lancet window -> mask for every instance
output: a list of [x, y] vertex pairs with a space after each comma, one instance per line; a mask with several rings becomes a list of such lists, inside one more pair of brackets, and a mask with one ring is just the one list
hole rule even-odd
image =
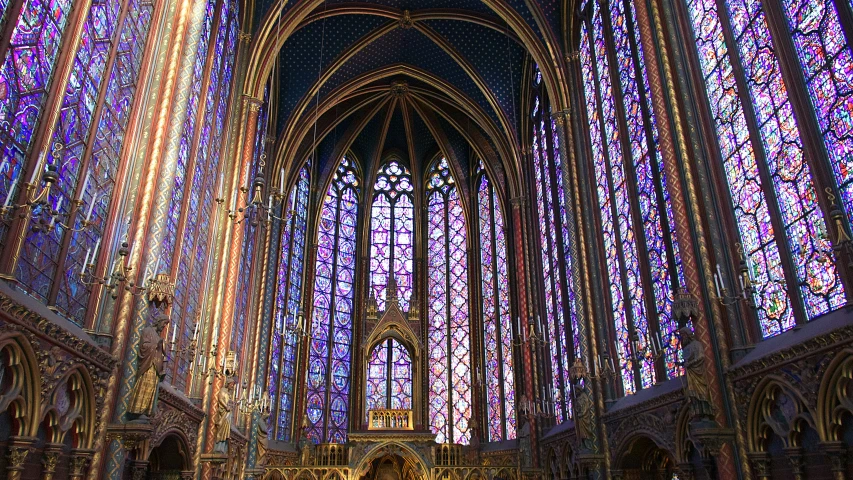
[[318, 244], [315, 270], [314, 293], [307, 381], [307, 404], [308, 434], [316, 442], [332, 442], [341, 443], [346, 442], [351, 369], [351, 349], [352, 345], [356, 239], [357, 220], [360, 183], [354, 163], [345, 155], [336, 171], [323, 201], [318, 229]]
[[[81, 19], [83, 25], [68, 25], [74, 1], [24, 1], [16, 18], [6, 19], [5, 29], [13, 29], [0, 72], [0, 143], [3, 147], [0, 157], [0, 198], [7, 199], [11, 188], [17, 196], [23, 185], [23, 160], [28, 157], [33, 163], [44, 154], [47, 161], [57, 166], [59, 178], [48, 200], [51, 208], [66, 216], [41, 231], [29, 230], [16, 272], [20, 285], [77, 324], [83, 324], [91, 290], [78, 278], [87, 253], [104, 234], [126, 129], [134, 100], [141, 63], [154, 9], [151, 0], [95, 0]], [[73, 44], [70, 33], [79, 27], [80, 38], [67, 79], [54, 70], [60, 49]], [[55, 102], [60, 111], [55, 124], [44, 130], [53, 134], [35, 144], [37, 127], [53, 109], [44, 107], [47, 101]], [[48, 99], [48, 92], [55, 81], [66, 86], [54, 100]], [[4, 245], [7, 224], [0, 222], [0, 245]], [[74, 199], [84, 202], [79, 208], [73, 209]], [[84, 231], [82, 223], [87, 219], [93, 223]], [[64, 228], [60, 223], [72, 225], [77, 232]], [[53, 146], [58, 144], [64, 148], [54, 151]], [[9, 13], [0, 8], [0, 17]]]
[[515, 389], [515, 377], [513, 355], [513, 332], [510, 306], [508, 245], [505, 230], [504, 217], [498, 195], [481, 165], [477, 198], [479, 218], [482, 308], [485, 382], [487, 404], [488, 438], [491, 442], [516, 438]]
[[[841, 190], [841, 202], [850, 214], [853, 197], [850, 168], [853, 163], [853, 96], [846, 84], [853, 66], [850, 44], [843, 31], [836, 8], [850, 8], [845, 2], [778, 0], [684, 0], [686, 15], [696, 42], [697, 63], [703, 77], [707, 99], [706, 108], [716, 132], [716, 145], [730, 195], [738, 242], [742, 244], [750, 278], [755, 289], [752, 299], [762, 337], [775, 335], [845, 304], [845, 291], [834, 262], [826, 226], [826, 212], [818, 204], [826, 188]], [[815, 175], [823, 169], [833, 172], [834, 186]], [[808, 138], [821, 138], [816, 147]]]
[[413, 188], [408, 170], [398, 160], [391, 160], [379, 170], [374, 188], [374, 195], [371, 213], [371, 250], [370, 263], [371, 267], [370, 282], [377, 300], [377, 307], [384, 311], [386, 302], [386, 284], [391, 273], [396, 278], [400, 307], [407, 311], [413, 288], [413, 233], [414, 211], [412, 194]]
[[412, 409], [412, 361], [410, 353], [404, 345], [394, 338], [390, 338], [375, 345], [369, 357], [366, 384], [366, 412], [381, 409]]
[[[576, 314], [575, 287], [572, 282], [571, 273], [574, 260], [571, 255], [568, 224], [570, 212], [567, 208], [566, 189], [562, 172], [563, 164], [556, 122], [551, 119], [549, 102], [542, 85], [540, 74], [537, 69], [534, 73], [532, 122], [533, 177], [535, 183], [537, 216], [539, 232], [544, 300], [544, 319], [537, 319], [549, 339], [551, 380], [546, 397], [554, 398], [554, 412], [558, 424], [571, 416], [571, 402], [569, 370], [575, 358], [580, 357], [580, 340]], [[523, 338], [530, 333], [520, 332]]]
[[429, 369], [429, 422], [437, 442], [466, 444], [470, 438], [469, 423], [472, 412], [471, 383], [472, 375], [472, 361], [468, 301], [467, 231], [463, 204], [455, 181], [446, 158], [439, 158], [430, 170], [427, 179], [427, 236], [428, 288], [429, 300], [427, 317], [428, 327]]
[[278, 259], [277, 282], [271, 343], [269, 393], [272, 404], [271, 421], [271, 437], [281, 441], [290, 441], [293, 418], [297, 354], [297, 348], [300, 314], [304, 275], [304, 259], [306, 252], [306, 244], [308, 205], [310, 186], [309, 169], [307, 165], [300, 170], [295, 186], [292, 189], [282, 215], [288, 219], [282, 230], [280, 248]]

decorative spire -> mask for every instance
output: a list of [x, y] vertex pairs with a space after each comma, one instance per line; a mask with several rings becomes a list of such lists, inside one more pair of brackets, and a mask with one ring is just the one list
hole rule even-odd
[[372, 319], [374, 320], [378, 318], [378, 314], [377, 312], [378, 308], [377, 301], [373, 287], [372, 282], [369, 286], [369, 293], [366, 306], [366, 314], [368, 319]]
[[395, 277], [393, 273], [389, 272], [386, 290], [386, 311], [388, 310], [391, 304], [399, 305], [399, 301], [397, 289], [397, 282]]

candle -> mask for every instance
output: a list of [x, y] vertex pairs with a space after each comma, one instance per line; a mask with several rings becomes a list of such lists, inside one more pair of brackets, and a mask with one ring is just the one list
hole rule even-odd
[[221, 199], [223, 197], [224, 177], [224, 173], [223, 171], [220, 175], [220, 179], [216, 197], [217, 199]]
[[4, 208], [8, 208], [11, 202], [13, 194], [17, 186], [20, 177], [16, 177], [15, 181], [12, 183], [9, 189], [3, 206]]
[[718, 298], [722, 298], [720, 282], [719, 275], [715, 272], [714, 277], [716, 290], [717, 296]]
[[89, 260], [89, 257], [91, 253], [91, 247], [87, 249], [86, 255], [84, 259], [84, 261], [81, 267], [81, 271], [80, 273], [81, 275], [85, 274], [86, 266]]
[[54, 210], [57, 212], [59, 212], [63, 203], [64, 199], [64, 197], [60, 196], [57, 202], [56, 206]]
[[282, 167], [280, 170], [280, 180], [279, 191], [280, 195], [284, 196], [284, 170]]
[[201, 318], [200, 315], [197, 319], [195, 326], [193, 335], [193, 339], [196, 340], [198, 336], [199, 326], [199, 325], [201, 321]]
[[91, 259], [90, 258], [90, 263], [94, 264], [97, 257], [97, 255], [101, 241], [101, 238], [98, 238], [95, 245]]
[[34, 169], [29, 183], [32, 185], [34, 185], [42, 167], [42, 162], [44, 161], [45, 155], [43, 151], [39, 157], [36, 165]]
[[90, 178], [90, 174], [88, 171], [85, 177], [83, 184], [79, 194], [78, 200], [82, 200], [83, 195], [84, 195], [88, 185]]
[[174, 325], [172, 329], [172, 333], [171, 342], [173, 347], [176, 341], [177, 329], [177, 325], [178, 324]]
[[97, 194], [93, 195], [92, 200], [87, 211], [87, 212], [85, 220], [87, 223], [91, 221], [91, 217], [93, 212], [94, 207], [97, 202]]

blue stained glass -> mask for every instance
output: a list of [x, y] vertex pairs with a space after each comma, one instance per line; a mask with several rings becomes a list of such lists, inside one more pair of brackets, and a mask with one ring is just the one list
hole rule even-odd
[[308, 435], [315, 442], [344, 443], [347, 437], [348, 401], [349, 396], [352, 334], [353, 294], [355, 274], [355, 251], [359, 181], [354, 166], [348, 158], [343, 157], [323, 202], [318, 230], [318, 243], [315, 270], [314, 299], [309, 347], [309, 361], [307, 379], [307, 401]]
[[300, 171], [296, 184], [288, 198], [284, 212], [294, 212], [282, 229], [272, 334], [272, 349], [270, 369], [269, 392], [272, 400], [275, 438], [280, 441], [290, 441], [291, 435], [295, 379], [296, 351], [299, 338], [295, 332], [297, 318], [301, 305], [302, 286], [309, 189], [310, 185], [308, 167], [304, 166]]

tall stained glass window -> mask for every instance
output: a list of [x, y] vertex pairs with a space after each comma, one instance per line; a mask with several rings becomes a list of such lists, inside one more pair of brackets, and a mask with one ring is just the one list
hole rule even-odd
[[[3, 59], [0, 69], [0, 146], [0, 198], [5, 199], [9, 191], [14, 188], [16, 196], [25, 180], [20, 178], [23, 160], [30, 147], [37, 124], [43, 112], [43, 108], [73, 4], [72, 0], [56, 0], [49, 2], [42, 0], [24, 0], [17, 19], [8, 19], [9, 26], [14, 25], [6, 51], [0, 51]], [[8, 226], [5, 222], [0, 222], [0, 246], [5, 245], [5, 237]], [[34, 285], [44, 298], [49, 287]], [[44, 285], [49, 280], [41, 280]], [[34, 153], [33, 161], [38, 157]]]
[[[815, 107], [812, 111], [823, 134], [826, 148], [845, 205], [850, 206], [850, 141], [852, 104], [848, 78], [852, 74], [850, 48], [841, 30], [833, 2], [780, 0], [787, 17], [791, 38], [774, 38], [764, 4], [758, 0], [685, 0], [688, 19], [692, 26], [698, 50], [698, 63], [704, 80], [710, 114], [716, 131], [723, 172], [728, 185], [739, 235], [756, 291], [754, 298], [761, 333], [765, 338], [791, 329], [799, 318], [804, 321], [836, 309], [845, 303], [845, 291], [835, 267], [830, 240], [824, 233], [825, 217], [818, 203], [820, 192], [812, 175], [813, 154], [807, 152], [802, 139], [807, 123], [796, 117], [790, 95], [807, 95]], [[778, 52], [783, 42], [792, 40], [800, 61], [795, 73], [802, 73], [809, 92], [800, 92], [786, 84]]]
[[[126, 128], [136, 89], [136, 83], [153, 12], [151, 0], [118, 1], [114, 0], [94, 0], [83, 22], [81, 37], [64, 94], [56, 98], [61, 111], [50, 144], [65, 147], [47, 154], [48, 161], [57, 165], [59, 179], [48, 200], [52, 208], [69, 216], [74, 199], [84, 201], [71, 221], [75, 231], [63, 228], [58, 221], [46, 232], [29, 231], [16, 273], [21, 285], [34, 295], [74, 321], [83, 324], [91, 289], [80, 282], [79, 275], [86, 253], [103, 234], [116, 176]], [[56, 59], [51, 51], [60, 42], [58, 36], [49, 41], [57, 44], [52, 46], [41, 44], [49, 36], [37, 41], [34, 49], [12, 54], [37, 61], [34, 65], [15, 74], [4, 66], [0, 80], [8, 79], [6, 74], [21, 75], [43, 85], [29, 85], [26, 92], [16, 93], [15, 89], [28, 83], [16, 83], [0, 90], [10, 96], [0, 102], [0, 109], [27, 106], [13, 121], [12, 128], [27, 130], [26, 134], [15, 137], [18, 142], [4, 143], [7, 153], [17, 148], [16, 157], [25, 152], [35, 124], [43, 112], [38, 106], [45, 100], [46, 82], [51, 75], [48, 63]], [[16, 30], [25, 24], [47, 35], [59, 35], [58, 25], [47, 19], [41, 23], [23, 17]], [[38, 2], [23, 5], [28, 16], [39, 10]], [[54, 2], [51, 15], [63, 15], [62, 2]], [[91, 225], [85, 229], [82, 224], [91, 207]], [[38, 36], [24, 40], [23, 34], [19, 38], [27, 45]], [[0, 120], [0, 139], [6, 130]], [[12, 45], [11, 52], [25, 47]], [[63, 217], [63, 223], [69, 224], [68, 217]]]
[[538, 70], [534, 74], [532, 122], [533, 177], [536, 190], [536, 203], [539, 232], [545, 310], [542, 325], [550, 342], [551, 394], [555, 401], [555, 413], [558, 424], [571, 416], [571, 397], [568, 373], [574, 358], [580, 358], [580, 340], [576, 314], [575, 287], [572, 283], [571, 274], [573, 263], [568, 225], [570, 212], [566, 207], [566, 191], [562, 172], [563, 164], [555, 122], [549, 116], [550, 109]]
[[429, 305], [428, 309], [429, 421], [431, 429], [436, 435], [436, 442], [466, 444], [470, 438], [469, 423], [472, 413], [470, 331], [468, 304], [467, 232], [463, 204], [446, 158], [440, 158], [431, 169], [427, 178], [427, 241]]
[[366, 411], [381, 409], [412, 409], [412, 361], [410, 353], [404, 345], [394, 338], [389, 338], [378, 343], [373, 349], [368, 360], [368, 367], [366, 383]]
[[398, 286], [398, 295], [401, 308], [407, 310], [412, 293], [413, 283], [413, 222], [414, 214], [412, 194], [413, 188], [408, 170], [398, 160], [391, 160], [379, 170], [374, 188], [374, 196], [371, 214], [371, 268], [370, 281], [377, 299], [378, 308], [384, 311], [386, 299], [386, 285], [390, 275], [394, 275]]
[[[192, 293], [205, 291], [209, 253], [212, 241], [210, 220], [213, 216], [214, 198], [222, 178], [217, 178], [221, 161], [222, 141], [225, 136], [226, 116], [231, 95], [231, 82], [234, 72], [234, 52], [237, 41], [237, 10], [234, 2], [222, 2], [220, 20], [213, 46], [213, 55], [222, 58], [213, 61], [208, 77], [207, 89], [203, 104], [199, 105], [195, 112], [198, 117], [193, 123], [200, 125], [200, 129], [194, 129], [195, 139], [190, 145], [190, 152], [178, 150], [179, 160], [188, 168], [182, 197], [183, 235], [175, 242], [180, 245], [180, 255], [177, 265], [175, 299], [172, 305], [172, 316], [176, 325], [180, 325], [177, 348], [186, 347], [192, 340], [196, 325], [203, 315], [201, 301], [204, 296]], [[175, 364], [173, 384], [180, 389], [185, 388], [189, 365], [186, 359], [179, 359]], [[189, 155], [191, 160], [179, 157]]]
[[[589, 124], [589, 131], [607, 267], [614, 337], [625, 393], [652, 386], [659, 374], [672, 378], [680, 374], [678, 323], [673, 316], [672, 308], [675, 292], [684, 281], [674, 228], [673, 215], [660, 153], [656, 120], [650, 105], [650, 94], [641, 45], [632, 3], [621, 0], [613, 0], [606, 11], [599, 10], [599, 5], [591, 2], [588, 11], [591, 16], [583, 25], [580, 53]], [[654, 355], [663, 348], [663, 369], [656, 368]]]
[[295, 332], [300, 311], [303, 291], [304, 263], [306, 244], [308, 203], [310, 186], [309, 169], [306, 165], [300, 171], [295, 185], [292, 189], [282, 216], [288, 220], [282, 228], [280, 250], [278, 260], [277, 281], [271, 345], [269, 393], [272, 403], [271, 425], [274, 438], [280, 441], [290, 441], [293, 418], [293, 402], [294, 398], [296, 355], [298, 337]]
[[307, 381], [307, 402], [308, 434], [313, 441], [343, 443], [347, 437], [348, 407], [350, 388], [353, 318], [357, 214], [360, 183], [354, 163], [345, 155], [336, 171], [323, 201], [318, 229], [318, 242], [315, 272], [314, 295]]
[[481, 166], [478, 191], [478, 204], [480, 239], [481, 283], [483, 307], [482, 312], [484, 333], [483, 342], [487, 402], [488, 436], [490, 442], [516, 438], [515, 391], [515, 382], [512, 341], [513, 336], [510, 306], [508, 249], [502, 210], [497, 194]]

